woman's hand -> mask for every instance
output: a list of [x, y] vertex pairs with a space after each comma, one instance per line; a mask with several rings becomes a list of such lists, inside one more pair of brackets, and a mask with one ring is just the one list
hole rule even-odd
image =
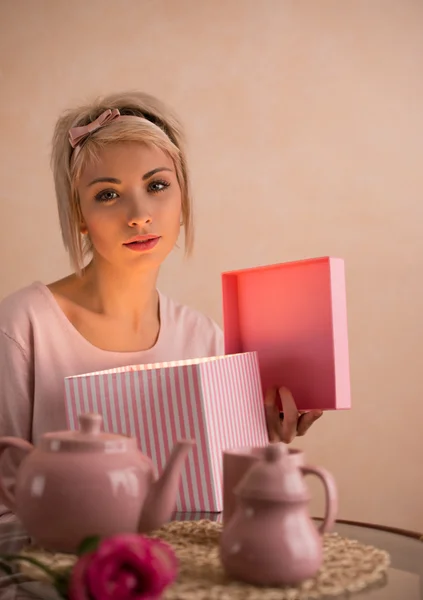
[[[291, 393], [287, 388], [282, 387], [278, 389], [272, 389], [267, 392], [265, 398], [265, 402], [266, 418], [270, 442], [275, 442], [282, 441], [289, 444], [295, 437], [304, 435], [316, 420], [320, 418], [323, 414], [321, 410], [315, 410], [300, 413], [297, 408], [293, 397]], [[278, 392], [281, 400], [283, 411], [283, 415], [280, 414], [277, 396]]]

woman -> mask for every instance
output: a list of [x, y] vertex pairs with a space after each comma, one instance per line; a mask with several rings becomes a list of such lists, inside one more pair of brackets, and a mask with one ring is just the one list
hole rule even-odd
[[[131, 364], [158, 362], [224, 354], [222, 332], [212, 320], [188, 307], [179, 305], [157, 291], [156, 284], [160, 266], [177, 243], [181, 225], [184, 229], [186, 252], [192, 251], [193, 227], [190, 190], [182, 132], [178, 121], [160, 101], [144, 93], [112, 94], [89, 105], [71, 110], [59, 119], [54, 132], [52, 162], [62, 235], [74, 269], [74, 274], [48, 285], [37, 282], [11, 295], [0, 304], [0, 436], [13, 435], [36, 442], [42, 433], [66, 428], [63, 388], [63, 377]], [[268, 427], [271, 440], [291, 441], [296, 434], [303, 434], [322, 413], [314, 411], [300, 416], [289, 391], [281, 389], [284, 419], [280, 419], [276, 401], [277, 390], [270, 390], [266, 397]], [[88, 266], [84, 267], [86, 255], [90, 257]]]

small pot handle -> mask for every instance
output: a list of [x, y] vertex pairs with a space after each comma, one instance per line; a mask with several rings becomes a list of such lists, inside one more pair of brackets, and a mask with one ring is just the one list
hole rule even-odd
[[[18, 438], [10, 437], [4, 437], [0, 439], [0, 458], [5, 451], [10, 448], [15, 448], [19, 450], [23, 451], [27, 454], [34, 450], [34, 446], [27, 441]], [[15, 495], [9, 490], [5, 487], [2, 479], [0, 476], [0, 500], [3, 501], [6, 506], [16, 514], [16, 506]]]
[[319, 528], [319, 533], [323, 535], [326, 532], [331, 530], [335, 522], [338, 510], [338, 495], [335, 481], [332, 475], [325, 468], [306, 466], [300, 467], [304, 475], [315, 475], [321, 480], [324, 487], [325, 495], [325, 514], [323, 522]]

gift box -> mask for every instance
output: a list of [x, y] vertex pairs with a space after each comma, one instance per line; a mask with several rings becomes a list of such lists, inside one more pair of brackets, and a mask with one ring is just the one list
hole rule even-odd
[[78, 429], [78, 414], [89, 412], [101, 413], [103, 417], [105, 431], [136, 437], [141, 451], [151, 458], [160, 474], [169, 456], [173, 446], [178, 439], [195, 439], [196, 445], [190, 452], [184, 467], [176, 507], [177, 512], [218, 512], [222, 510], [222, 450], [242, 446], [262, 446], [268, 442], [257, 353], [249, 352], [227, 356], [154, 364], [131, 366], [65, 378], [66, 411], [69, 429]]
[[320, 409], [324, 410], [347, 409], [351, 407], [346, 294], [344, 261], [338, 258], [325, 257], [223, 273], [222, 278], [225, 349], [226, 354], [256, 351], [258, 355], [263, 389], [283, 385], [291, 390], [299, 410]]

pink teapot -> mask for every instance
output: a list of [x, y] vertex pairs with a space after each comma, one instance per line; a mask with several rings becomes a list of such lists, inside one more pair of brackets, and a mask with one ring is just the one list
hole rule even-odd
[[134, 438], [101, 432], [102, 416], [95, 414], [87, 414], [79, 416], [80, 430], [49, 433], [42, 436], [38, 447], [17, 438], [0, 438], [0, 456], [7, 448], [16, 448], [27, 453], [18, 468], [15, 490], [11, 492], [0, 482], [0, 498], [19, 518], [26, 530], [36, 543], [48, 550], [63, 552], [74, 552], [85, 537], [96, 535], [105, 536], [126, 532], [149, 532], [161, 526], [170, 519], [175, 508], [182, 467], [193, 441], [181, 441], [176, 444], [161, 476], [157, 479], [152, 461], [139, 451]]
[[[295, 585], [315, 575], [321, 566], [323, 558], [322, 534], [331, 528], [335, 520], [337, 509], [337, 493], [335, 483], [331, 475], [325, 469], [300, 465], [297, 458], [290, 454], [286, 444], [271, 444], [264, 449], [263, 458], [254, 462], [235, 489], [237, 504], [235, 511], [224, 526], [220, 541], [220, 554], [222, 563], [229, 576], [254, 585]], [[326, 513], [319, 531], [310, 517], [307, 508], [310, 498], [303, 474], [313, 474], [319, 477], [324, 485], [326, 497]]]

